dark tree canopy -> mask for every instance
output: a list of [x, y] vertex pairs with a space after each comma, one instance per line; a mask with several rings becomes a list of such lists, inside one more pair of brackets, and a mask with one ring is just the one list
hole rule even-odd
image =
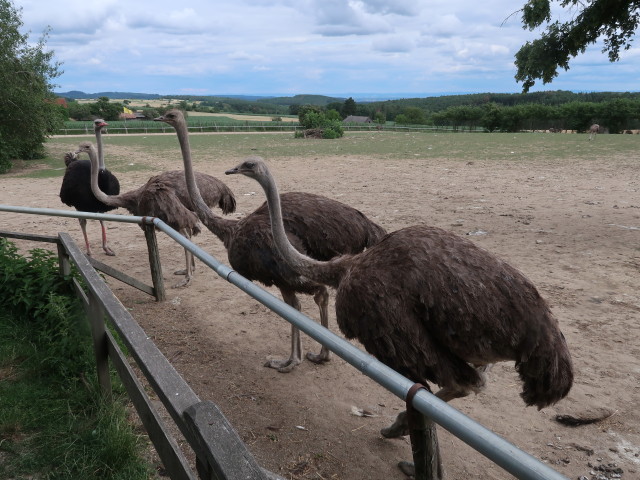
[[522, 9], [523, 28], [532, 30], [546, 23], [546, 29], [539, 38], [522, 46], [515, 56], [515, 63], [517, 67], [516, 80], [523, 83], [523, 91], [527, 92], [535, 83], [535, 79], [541, 79], [544, 84], [550, 83], [558, 74], [558, 68], [568, 70], [570, 59], [585, 51], [587, 46], [594, 43], [601, 37], [604, 42], [603, 53], [607, 53], [610, 61], [617, 61], [621, 50], [629, 49], [632, 43], [634, 34], [640, 21], [640, 0], [560, 0], [559, 5], [571, 13], [570, 20], [563, 22], [551, 19], [551, 0], [529, 0]]
[[27, 34], [19, 33], [22, 26], [21, 9], [16, 9], [10, 0], [0, 0], [0, 174], [11, 167], [11, 160], [16, 158], [29, 159], [42, 157], [44, 153], [44, 139], [62, 124], [63, 117], [60, 106], [56, 105], [50, 81], [60, 75], [59, 64], [53, 60], [53, 52], [45, 52], [45, 45], [48, 32], [44, 32], [38, 43], [33, 46], [29, 45]]

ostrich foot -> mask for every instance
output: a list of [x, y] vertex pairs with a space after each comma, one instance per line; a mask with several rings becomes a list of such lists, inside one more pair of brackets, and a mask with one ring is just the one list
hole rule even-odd
[[306, 358], [310, 361], [316, 364], [320, 364], [325, 363], [331, 360], [330, 355], [330, 351], [328, 350], [324, 350], [323, 348], [319, 354], [315, 354], [311, 352], [306, 353]]
[[413, 478], [415, 477], [415, 466], [413, 462], [404, 461], [400, 461], [398, 464], [399, 469], [407, 476]]
[[180, 270], [176, 270], [174, 273], [174, 275], [185, 275], [187, 274], [187, 270], [186, 269], [182, 269]]
[[407, 416], [407, 412], [403, 410], [396, 418], [395, 422], [391, 426], [381, 429], [380, 433], [383, 437], [388, 438], [397, 438], [403, 436], [409, 435], [409, 428]]
[[187, 276], [184, 280], [172, 286], [172, 288], [181, 288], [189, 286], [191, 284], [192, 278], [191, 276]]
[[108, 246], [104, 246], [106, 247], [103, 247], [104, 253], [108, 256], [115, 256], [116, 254]]
[[[407, 477], [411, 478], [415, 478], [415, 465], [413, 462], [405, 461], [398, 462], [398, 467]], [[435, 478], [437, 480], [441, 480], [444, 478], [439, 467], [437, 474]]]
[[295, 367], [301, 363], [301, 360], [293, 358], [290, 358], [285, 360], [281, 360], [273, 359], [267, 360], [263, 366], [276, 369], [281, 373], [289, 373], [295, 369]]

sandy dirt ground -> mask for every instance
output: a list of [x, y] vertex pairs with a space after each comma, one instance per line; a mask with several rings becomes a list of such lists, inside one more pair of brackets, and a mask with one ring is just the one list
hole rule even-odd
[[[451, 402], [456, 408], [571, 479], [640, 479], [640, 208], [640, 167], [634, 158], [546, 161], [533, 159], [507, 162], [365, 158], [338, 156], [304, 159], [287, 158], [269, 162], [282, 192], [297, 190], [322, 194], [355, 206], [390, 231], [409, 225], [424, 223], [449, 229], [500, 255], [526, 274], [550, 303], [571, 348], [575, 366], [575, 384], [569, 396], [555, 406], [540, 411], [525, 406], [519, 396], [521, 386], [511, 363], [499, 364], [492, 369], [485, 392]], [[379, 433], [403, 408], [403, 402], [335, 356], [330, 363], [319, 366], [306, 361], [288, 375], [262, 366], [268, 356], [288, 356], [290, 328], [286, 322], [200, 264], [190, 288], [168, 289], [168, 301], [161, 303], [115, 280], [107, 280], [112, 289], [201, 398], [218, 403], [263, 466], [289, 479], [402, 479], [396, 462], [410, 459], [409, 439], [385, 440]], [[149, 283], [150, 279], [143, 233], [136, 225], [108, 223], [108, 236], [116, 257], [106, 257], [100, 248], [98, 222], [88, 222], [95, 257]], [[444, 430], [439, 429], [444, 466], [449, 479], [507, 479], [513, 477]], [[0, 178], [0, 203], [65, 209], [58, 197], [60, 179], [24, 179], [13, 172]], [[82, 246], [81, 230], [74, 219], [0, 213], [0, 229], [51, 234], [66, 230]], [[223, 177], [237, 195], [239, 217], [250, 212], [265, 200], [257, 184], [245, 177]], [[184, 266], [183, 250], [163, 234], [158, 235], [166, 285], [179, 281], [171, 272]], [[613, 414], [603, 421], [578, 427], [563, 426], [555, 421], [556, 414], [583, 412], [608, 407]], [[228, 262], [222, 243], [206, 230], [193, 241], [222, 261]], [[218, 176], [242, 159], [234, 158], [196, 164], [198, 170]], [[150, 173], [131, 173], [120, 179], [123, 192], [141, 184]], [[318, 320], [318, 311], [311, 297], [302, 297], [303, 312]], [[182, 168], [178, 158], [173, 161], [153, 160], [158, 170]], [[319, 351], [319, 345], [303, 334], [304, 351]], [[352, 414], [353, 406], [373, 413], [364, 418]], [[330, 328], [337, 333], [332, 301]]]

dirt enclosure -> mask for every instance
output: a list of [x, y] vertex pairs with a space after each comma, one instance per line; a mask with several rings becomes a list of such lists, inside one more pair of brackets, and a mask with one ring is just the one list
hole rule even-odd
[[[557, 315], [572, 352], [577, 376], [570, 397], [543, 411], [525, 407], [519, 396], [520, 384], [512, 364], [498, 364], [490, 373], [487, 389], [479, 395], [453, 401], [455, 407], [571, 479], [640, 479], [640, 208], [640, 167], [636, 158], [615, 157], [587, 159], [490, 161], [450, 159], [376, 159], [342, 156], [311, 158], [285, 158], [269, 161], [282, 192], [296, 190], [323, 194], [358, 208], [389, 230], [423, 222], [455, 231], [509, 261], [532, 279]], [[379, 433], [403, 408], [403, 403], [337, 357], [322, 367], [306, 361], [288, 375], [263, 367], [266, 357], [289, 355], [289, 324], [200, 264], [191, 287], [168, 290], [168, 300], [162, 304], [114, 280], [107, 280], [112, 289], [201, 398], [217, 402], [263, 466], [289, 479], [402, 479], [396, 462], [410, 458], [409, 440], [386, 440]], [[95, 258], [150, 282], [143, 233], [136, 225], [108, 223], [108, 236], [116, 257], [106, 257], [100, 248], [98, 222], [88, 222]], [[447, 432], [439, 429], [444, 464], [448, 479], [507, 479], [512, 477]], [[0, 204], [62, 208], [58, 195], [60, 179], [19, 178], [17, 171], [0, 178]], [[0, 213], [1, 229], [52, 234], [66, 230], [83, 245], [77, 220]], [[265, 199], [257, 184], [243, 177], [223, 177], [237, 195], [239, 217], [252, 211]], [[162, 234], [158, 234], [166, 284], [179, 281], [171, 272], [184, 266], [183, 250]], [[603, 421], [578, 427], [563, 426], [554, 420], [557, 414], [593, 411], [607, 407], [613, 415]], [[226, 264], [228, 259], [221, 243], [207, 230], [193, 240]], [[196, 165], [198, 170], [221, 177], [223, 171], [239, 162], [240, 157], [213, 160]], [[150, 174], [134, 172], [119, 177], [124, 191], [141, 184]], [[182, 167], [175, 155], [170, 159], [153, 159], [157, 171]], [[302, 297], [303, 312], [317, 320], [318, 310], [310, 297]], [[319, 346], [304, 335], [304, 351], [319, 351]], [[372, 416], [354, 416], [353, 407], [367, 410]], [[338, 332], [331, 304], [331, 330]]]

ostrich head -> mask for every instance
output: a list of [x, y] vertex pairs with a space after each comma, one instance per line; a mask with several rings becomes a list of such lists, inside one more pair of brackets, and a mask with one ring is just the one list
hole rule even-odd
[[91, 151], [95, 152], [95, 148], [91, 142], [83, 142], [79, 144], [79, 147], [75, 152], [76, 155], [80, 153], [85, 152], [89, 154]]
[[177, 124], [185, 120], [184, 114], [181, 110], [177, 109], [168, 110], [164, 115], [153, 119], [156, 121], [161, 121], [166, 123], [176, 128]]
[[224, 172], [228, 175], [235, 174], [241, 174], [253, 179], [261, 183], [260, 179], [269, 175], [265, 162], [260, 156], [252, 156], [245, 159], [242, 163], [231, 169]]
[[108, 123], [104, 120], [100, 118], [96, 119], [95, 119], [93, 123], [94, 125], [94, 129], [97, 130], [101, 129], [104, 127], [108, 126]]
[[264, 159], [258, 156], [252, 156], [245, 159], [242, 163], [231, 169], [224, 172], [228, 175], [233, 174], [241, 174], [253, 179], [259, 183], [263, 188], [267, 192], [272, 190], [276, 190], [274, 178], [273, 179]]

